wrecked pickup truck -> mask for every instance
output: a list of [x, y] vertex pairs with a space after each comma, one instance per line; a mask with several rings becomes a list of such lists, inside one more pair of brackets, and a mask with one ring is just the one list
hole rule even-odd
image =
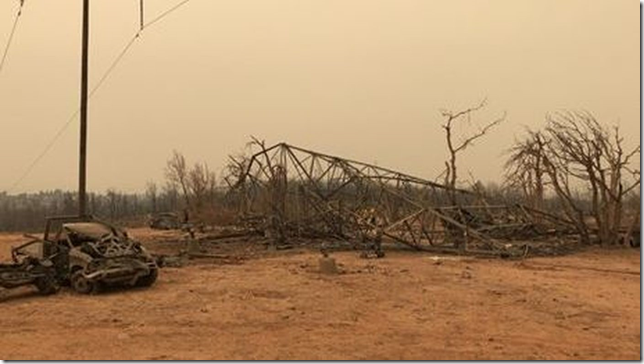
[[73, 289], [80, 293], [88, 293], [100, 290], [105, 285], [151, 286], [156, 280], [158, 273], [157, 263], [150, 253], [139, 243], [129, 238], [125, 231], [90, 216], [86, 217], [65, 216], [47, 219], [43, 241], [43, 256], [51, 256], [60, 282], [70, 284]]

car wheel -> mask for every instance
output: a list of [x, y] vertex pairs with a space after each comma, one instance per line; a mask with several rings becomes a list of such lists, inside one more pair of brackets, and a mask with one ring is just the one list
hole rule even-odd
[[56, 293], [60, 289], [59, 285], [53, 277], [49, 276], [45, 276], [37, 279], [34, 283], [40, 294], [44, 295], [48, 295]]
[[158, 269], [152, 269], [149, 274], [138, 279], [136, 285], [142, 287], [148, 287], [152, 285], [156, 280], [158, 276]]
[[79, 293], [83, 294], [87, 294], [91, 293], [94, 289], [94, 284], [85, 278], [82, 271], [78, 270], [72, 274], [71, 279], [71, 285], [74, 290]]

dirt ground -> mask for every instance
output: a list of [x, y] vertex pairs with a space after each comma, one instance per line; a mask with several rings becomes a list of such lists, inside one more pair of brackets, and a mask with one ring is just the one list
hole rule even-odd
[[[333, 253], [342, 271], [337, 275], [322, 275], [317, 271], [319, 254], [312, 251], [290, 250], [229, 264], [204, 261], [178, 268], [162, 268], [157, 284], [147, 289], [118, 290], [97, 295], [82, 296], [65, 289], [53, 296], [41, 297], [29, 287], [0, 292], [0, 359], [300, 359], [621, 359], [640, 360], [640, 251], [632, 249], [605, 250], [594, 249], [573, 255], [513, 261], [461, 258], [409, 252], [389, 252], [384, 259], [361, 260], [356, 252]], [[0, 258], [7, 261], [9, 247], [25, 240], [16, 234], [0, 234]], [[148, 242], [160, 237], [146, 229], [134, 229], [130, 234]]]

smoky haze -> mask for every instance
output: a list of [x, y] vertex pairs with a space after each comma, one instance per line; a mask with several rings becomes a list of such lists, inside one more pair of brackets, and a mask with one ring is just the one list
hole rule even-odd
[[[335, 0], [217, 1], [193, 0], [143, 32], [89, 103], [88, 189], [94, 192], [112, 188], [128, 191], [142, 190], [147, 180], [162, 180], [164, 166], [173, 149], [181, 151], [190, 162], [206, 162], [219, 173], [229, 154], [240, 152], [251, 134], [271, 144], [282, 141], [432, 179], [442, 172], [447, 155], [439, 111], [443, 108], [457, 110], [476, 105], [486, 96], [489, 100], [487, 108], [476, 116], [485, 122], [507, 112], [507, 121], [460, 156], [461, 178], [470, 172], [480, 180], [501, 182], [504, 152], [527, 126], [539, 129], [546, 113], [564, 108], [590, 110], [602, 122], [620, 124], [628, 147], [638, 146], [640, 131], [640, 63], [639, 2], [632, 0]], [[27, 0], [0, 81], [0, 190], [9, 189], [79, 105], [81, 0]], [[91, 0], [90, 89], [139, 27], [138, 0]], [[27, 177], [12, 192], [76, 188], [78, 160], [78, 123], [77, 118]], [[0, 46], [5, 46], [19, 1], [0, 1]], [[177, 4], [179, 0], [146, 0], [145, 16], [149, 20]]]

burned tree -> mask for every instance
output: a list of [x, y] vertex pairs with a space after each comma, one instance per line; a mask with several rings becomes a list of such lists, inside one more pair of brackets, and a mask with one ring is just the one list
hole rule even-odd
[[[623, 138], [619, 135], [619, 127], [614, 127], [612, 131], [602, 126], [589, 112], [562, 112], [547, 117], [546, 131], [551, 141], [548, 146], [547, 170], [558, 195], [568, 204], [572, 204], [573, 200], [570, 192], [569, 179], [571, 177], [584, 184], [590, 190], [592, 211], [600, 241], [606, 244], [614, 244], [618, 241], [622, 215], [622, 204], [624, 196], [640, 184], [639, 171], [630, 169], [630, 159], [640, 152], [639, 145], [628, 153], [623, 150]], [[623, 175], [630, 172], [635, 179], [627, 186]]]
[[158, 209], [158, 189], [156, 183], [149, 181], [146, 185], [146, 189], [145, 194], [148, 199], [150, 201], [151, 207], [150, 205], [151, 211], [151, 212], [156, 213]]
[[195, 163], [192, 169], [189, 170], [187, 176], [187, 182], [188, 188], [193, 198], [195, 211], [199, 212], [203, 210], [207, 204], [212, 204], [216, 187], [216, 176], [209, 168], [207, 164], [203, 163]]
[[[624, 151], [622, 138], [617, 127], [610, 129], [603, 126], [588, 112], [563, 111], [547, 116], [545, 130], [539, 133], [531, 132], [526, 140], [517, 144], [507, 164], [509, 177], [518, 180], [528, 175], [543, 186], [537, 178], [547, 176], [547, 182], [557, 196], [563, 211], [571, 222], [575, 225], [583, 242], [590, 242], [592, 233], [596, 232], [599, 242], [606, 244], [616, 244], [619, 240], [619, 234], [622, 227], [623, 201], [625, 196], [640, 185], [639, 171], [632, 169], [630, 165], [631, 159], [641, 151], [639, 146], [629, 151]], [[594, 221], [594, 226], [589, 226], [588, 216], [578, 196], [578, 191], [587, 192], [590, 202], [590, 216]], [[630, 181], [625, 180], [629, 173], [632, 177]]]
[[186, 208], [190, 209], [190, 203], [188, 181], [188, 168], [184, 156], [176, 150], [174, 150], [171, 158], [167, 162], [165, 173], [166, 173], [166, 178], [172, 186], [181, 188], [185, 202]]
[[173, 151], [172, 157], [167, 161], [166, 172], [166, 177], [169, 188], [173, 190], [181, 190], [184, 201], [184, 214], [186, 221], [188, 218], [188, 211], [197, 214], [198, 216], [207, 213], [208, 208], [212, 207], [215, 199], [217, 186], [215, 173], [211, 171], [206, 163], [195, 163], [192, 168], [189, 168], [183, 155], [177, 151]]
[[445, 176], [445, 184], [449, 189], [449, 195], [453, 204], [456, 204], [456, 196], [455, 192], [457, 181], [457, 156], [467, 148], [472, 145], [475, 141], [483, 136], [491, 129], [502, 122], [506, 117], [505, 113], [500, 117], [490, 122], [483, 125], [476, 133], [465, 136], [459, 141], [454, 141], [455, 133], [454, 127], [459, 123], [466, 122], [471, 125], [471, 118], [472, 114], [483, 109], [486, 105], [486, 101], [484, 98], [479, 105], [459, 112], [453, 112], [445, 109], [441, 113], [445, 120], [442, 126], [445, 131], [446, 140], [449, 154], [449, 160], [445, 162], [446, 168], [444, 172]]
[[542, 209], [544, 201], [544, 185], [546, 181], [545, 158], [545, 138], [541, 133], [528, 130], [528, 135], [524, 140], [518, 141], [509, 151], [509, 157], [505, 164], [505, 186], [519, 189], [523, 194], [528, 205], [533, 208]]

